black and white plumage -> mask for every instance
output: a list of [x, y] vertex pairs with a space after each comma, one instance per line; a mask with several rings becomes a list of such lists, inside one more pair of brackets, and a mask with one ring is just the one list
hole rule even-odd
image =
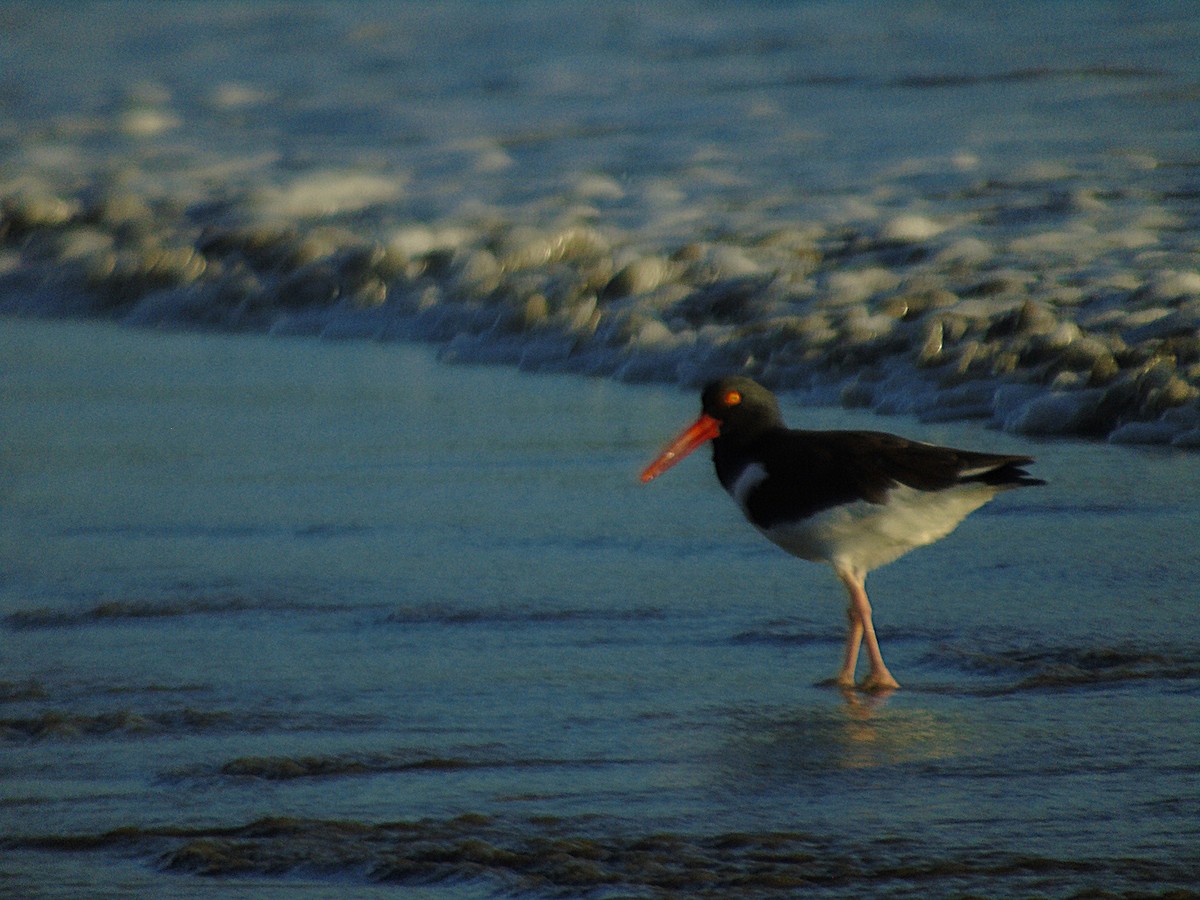
[[874, 431], [807, 431], [786, 428], [775, 396], [748, 377], [733, 377], [710, 383], [703, 391], [701, 416], [664, 449], [642, 474], [642, 481], [649, 481], [710, 439], [717, 477], [750, 522], [766, 537], [791, 554], [810, 561], [830, 563], [847, 590], [849, 626], [842, 665], [835, 681], [852, 687], [861, 643], [865, 641], [870, 669], [862, 687], [874, 690], [898, 688], [880, 653], [864, 584], [868, 572], [949, 534], [963, 518], [1004, 490], [1045, 483], [1023, 470], [1033, 459], [1026, 456], [982, 453], [932, 445]]

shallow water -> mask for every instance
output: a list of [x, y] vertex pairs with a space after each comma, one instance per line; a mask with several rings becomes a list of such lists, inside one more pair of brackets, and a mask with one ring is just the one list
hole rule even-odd
[[1196, 615], [1199, 459], [1181, 452], [1025, 441], [970, 425], [938, 426], [784, 403], [791, 423], [893, 429], [936, 441], [1034, 454], [1046, 487], [1005, 495], [974, 515], [949, 538], [875, 573], [870, 582], [883, 648], [904, 689], [882, 700], [813, 686], [835, 669], [842, 637], [841, 589], [829, 571], [783, 556], [742, 523], [700, 454], [649, 487], [637, 484], [637, 470], [696, 407], [692, 395], [584, 378], [443, 365], [424, 347], [141, 331], [0, 319], [0, 617], [0, 739], [3, 743], [0, 890], [10, 895], [326, 896], [332, 889], [417, 896], [564, 895], [899, 895], [1071, 896], [1087, 891], [1194, 896], [1200, 853], [1197, 727], [1200, 722], [1200, 627]]

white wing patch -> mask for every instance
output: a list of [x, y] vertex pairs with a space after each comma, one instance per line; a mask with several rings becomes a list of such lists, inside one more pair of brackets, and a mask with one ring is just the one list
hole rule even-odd
[[958, 476], [960, 480], [970, 479], [993, 471], [997, 469], [1002, 468], [1003, 464], [992, 463], [961, 470]]

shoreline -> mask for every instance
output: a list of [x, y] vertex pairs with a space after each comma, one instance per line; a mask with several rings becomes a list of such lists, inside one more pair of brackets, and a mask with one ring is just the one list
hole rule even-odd
[[[1186, 240], [1172, 253], [1140, 250], [1179, 236], [1178, 217], [1161, 212], [1157, 230], [1099, 232], [1098, 225], [1116, 203], [1083, 191], [1064, 196], [1060, 182], [976, 189], [957, 198], [959, 220], [904, 212], [851, 224], [813, 221], [797, 225], [764, 218], [756, 231], [711, 233], [696, 240], [649, 240], [604, 224], [603, 217], [565, 214], [547, 226], [525, 226], [512, 219], [423, 223], [397, 220], [374, 181], [325, 173], [318, 183], [303, 175], [273, 197], [268, 215], [254, 192], [231, 204], [208, 207], [94, 183], [74, 192], [14, 190], [0, 196], [0, 313], [109, 318], [126, 324], [382, 340], [407, 339], [436, 343], [443, 358], [694, 387], [722, 374], [743, 373], [809, 402], [945, 421], [981, 420], [1011, 433], [1200, 449], [1200, 272], [1186, 268]], [[313, 196], [339, 197], [346, 211], [310, 216]], [[1023, 204], [1027, 222], [985, 225]], [[1063, 244], [1086, 224], [1094, 238], [1067, 251]]]

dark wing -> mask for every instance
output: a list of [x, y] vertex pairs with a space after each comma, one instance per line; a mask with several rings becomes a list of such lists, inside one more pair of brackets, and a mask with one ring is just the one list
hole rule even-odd
[[999, 489], [1045, 483], [1030, 476], [1021, 467], [1034, 461], [1028, 456], [989, 454], [931, 445], [880, 432], [856, 431], [813, 432], [782, 430], [764, 436], [755, 450], [767, 471], [768, 479], [747, 497], [747, 508], [755, 522], [763, 527], [853, 501], [884, 503], [889, 490], [900, 484], [924, 491], [938, 491], [963, 483], [976, 482], [992, 485]]
[[872, 469], [896, 482], [921, 490], [940, 490], [961, 483], [978, 482], [1004, 488], [1045, 483], [1031, 476], [1020, 467], [1033, 463], [1033, 458], [1028, 456], [984, 453], [928, 444], [880, 432], [833, 432], [834, 442], [842, 446], [847, 456], [854, 455], [856, 467]]

